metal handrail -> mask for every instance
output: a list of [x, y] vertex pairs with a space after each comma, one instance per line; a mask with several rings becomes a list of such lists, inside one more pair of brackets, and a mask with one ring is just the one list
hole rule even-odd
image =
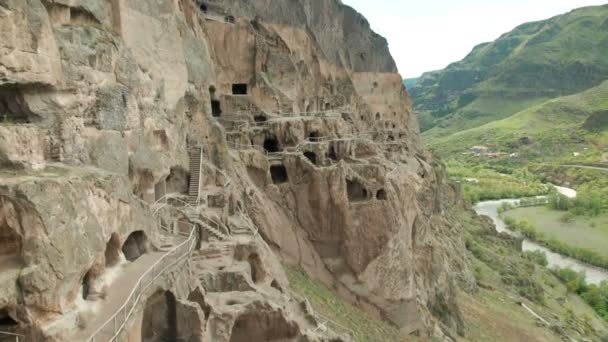
[[20, 340], [20, 338], [25, 338], [25, 335], [8, 332], [2, 331], [0, 331], [0, 335], [4, 335], [14, 337], [16, 342], [19, 342]]
[[[129, 295], [124, 304], [103, 324], [85, 341], [90, 342], [96, 342], [99, 334], [105, 329], [112, 327], [113, 335], [108, 341], [111, 342], [115, 341], [120, 334], [126, 327], [128, 321], [133, 314], [144, 292], [160, 277], [164, 274], [177, 263], [185, 258], [188, 259], [191, 253], [194, 249], [196, 245], [196, 227], [192, 224], [192, 229], [190, 233], [189, 238], [165, 254], [158, 260], [141, 276]], [[152, 278], [147, 281], [144, 279], [152, 273]], [[122, 312], [123, 316], [120, 321], [118, 317]], [[127, 310], [130, 301], [133, 301], [129, 309]], [[167, 260], [171, 257], [174, 257], [174, 260]]]

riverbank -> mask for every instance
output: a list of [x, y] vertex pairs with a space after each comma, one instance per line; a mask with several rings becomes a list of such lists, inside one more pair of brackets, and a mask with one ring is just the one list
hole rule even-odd
[[[570, 268], [577, 272], [585, 272], [587, 283], [595, 284], [599, 284], [603, 281], [608, 280], [608, 270], [590, 265], [562, 254], [554, 252], [543, 246], [529, 239], [524, 239], [522, 246], [523, 251], [540, 251], [546, 254], [549, 268]], [[513, 205], [519, 203], [519, 199], [502, 199], [504, 200], [487, 201], [476, 204], [473, 208], [478, 215], [483, 215], [487, 216], [493, 221], [495, 228], [498, 232], [505, 232], [514, 235], [513, 231], [509, 230], [506, 224], [499, 214], [499, 209], [505, 203]], [[576, 194], [570, 189], [557, 187], [559, 192], [567, 196], [572, 196]]]
[[603, 215], [596, 217], [575, 216], [566, 222], [563, 219], [564, 213], [559, 211], [552, 210], [544, 206], [538, 207], [517, 208], [503, 212], [504, 219], [523, 220], [527, 221], [548, 239], [556, 240], [574, 247], [588, 249], [600, 255], [608, 258], [608, 215]]

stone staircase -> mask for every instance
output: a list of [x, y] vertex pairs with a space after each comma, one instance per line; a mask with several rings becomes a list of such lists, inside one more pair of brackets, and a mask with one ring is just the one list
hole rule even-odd
[[201, 174], [202, 156], [203, 152], [202, 147], [191, 148], [190, 155], [190, 181], [188, 195], [188, 204], [195, 207], [199, 205], [200, 199], [200, 190]]

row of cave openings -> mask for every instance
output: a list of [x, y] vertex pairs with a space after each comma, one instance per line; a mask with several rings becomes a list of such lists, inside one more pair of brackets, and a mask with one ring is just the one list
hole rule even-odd
[[[189, 314], [188, 308], [182, 313], [182, 306], [171, 291], [158, 291], [149, 298], [144, 309], [141, 330], [142, 341], [148, 342], [165, 341], [184, 341], [193, 339], [193, 331], [187, 319], [183, 319], [183, 314]], [[287, 321], [283, 314], [278, 310], [276, 311], [248, 311], [239, 315], [232, 326], [230, 333], [230, 342], [271, 341], [290, 341], [298, 338], [297, 326], [292, 322]], [[209, 319], [211, 312], [211, 307], [207, 304], [203, 295], [195, 291], [188, 296], [188, 301], [198, 304], [202, 311], [205, 321]], [[232, 305], [239, 304], [237, 301], [229, 300], [227, 304]]]
[[[370, 200], [369, 196], [370, 194], [366, 188], [359, 182], [355, 180], [346, 180], [347, 195], [350, 202], [362, 202]], [[375, 199], [382, 201], [386, 201], [388, 198], [386, 190], [382, 189], [378, 189], [375, 193]]]
[[[221, 117], [223, 112], [221, 106], [221, 102], [216, 92], [216, 88], [213, 86], [209, 86], [209, 93], [211, 101], [212, 117]], [[236, 83], [232, 85], [232, 95], [239, 96], [244, 96], [248, 95], [248, 85], [244, 83]]]
[[[116, 266], [125, 261], [134, 262], [148, 252], [148, 239], [144, 231], [133, 231], [121, 245], [120, 239], [117, 233], [112, 234], [110, 240], [107, 242], [105, 252], [105, 266], [106, 270]], [[96, 274], [94, 276], [93, 270], [88, 271], [82, 279], [82, 295], [85, 300], [92, 294], [93, 284], [100, 275]]]

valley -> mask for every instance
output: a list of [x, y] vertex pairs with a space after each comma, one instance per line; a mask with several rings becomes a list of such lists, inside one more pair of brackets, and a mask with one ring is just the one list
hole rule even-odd
[[[449, 178], [460, 185], [465, 201], [474, 207], [478, 214], [490, 217], [499, 232], [504, 232], [521, 240], [519, 250], [541, 260], [541, 265], [577, 294], [601, 316], [608, 319], [608, 291], [608, 144], [608, 5], [577, 9], [546, 20], [523, 24], [492, 42], [480, 44], [462, 60], [451, 64], [445, 69], [423, 74], [420, 78], [407, 80], [420, 121], [423, 139], [445, 163]], [[575, 189], [578, 196], [553, 190], [553, 184]], [[497, 286], [503, 288], [509, 284], [503, 280]]]

